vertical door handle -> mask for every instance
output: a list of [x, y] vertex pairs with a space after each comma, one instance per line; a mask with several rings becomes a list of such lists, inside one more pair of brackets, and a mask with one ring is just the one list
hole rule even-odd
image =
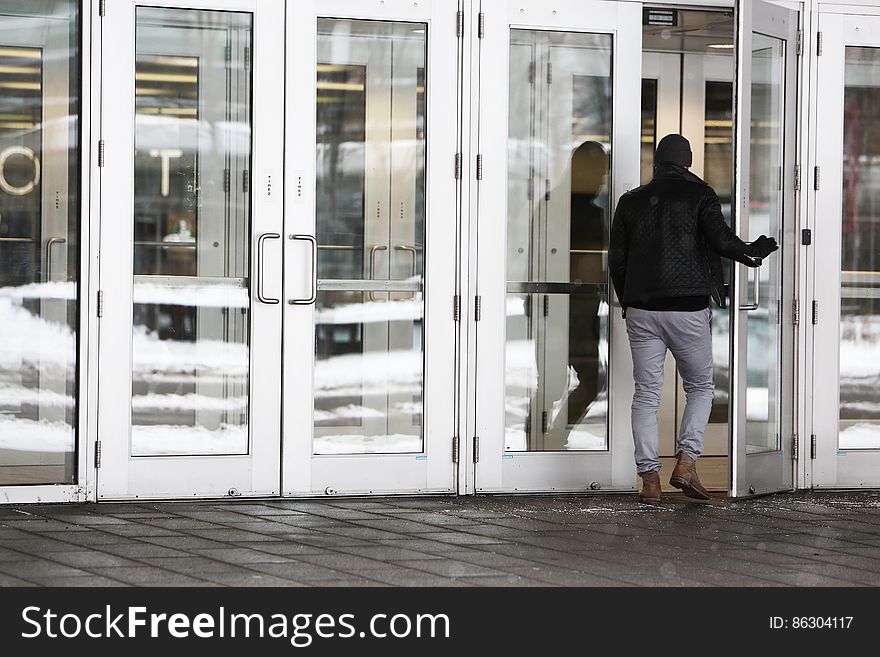
[[311, 246], [311, 291], [309, 297], [300, 299], [294, 298], [289, 300], [289, 305], [309, 305], [315, 302], [317, 297], [317, 242], [315, 237], [311, 235], [301, 234], [293, 234], [288, 237], [292, 240], [308, 241]]
[[263, 269], [263, 254], [264, 242], [269, 239], [280, 239], [280, 234], [276, 233], [264, 233], [258, 238], [257, 253], [257, 296], [259, 301], [263, 303], [272, 305], [280, 303], [280, 299], [267, 297], [263, 293], [264, 276]]
[[61, 237], [52, 237], [47, 240], [45, 250], [45, 257], [46, 261], [45, 268], [45, 282], [52, 282], [52, 267], [51, 263], [52, 247], [55, 244], [62, 244], [66, 243], [66, 239]]
[[[399, 251], [409, 252], [411, 254], [412, 258], [411, 274], [410, 278], [414, 278], [416, 274], [417, 256], [418, 247], [402, 244], [396, 246], [395, 249]], [[416, 297], [416, 293], [414, 292], [409, 294], [408, 298], [412, 299]]]
[[752, 269], [754, 275], [753, 286], [753, 298], [751, 304], [743, 305], [740, 306], [740, 310], [752, 311], [758, 309], [760, 304], [760, 279], [759, 274], [760, 266], [762, 262], [762, 258], [753, 258], [758, 265]]
[[[371, 247], [369, 253], [369, 279], [374, 281], [375, 256], [376, 252], [387, 250], [388, 246], [378, 244]], [[369, 294], [371, 301], [376, 301], [375, 294], [372, 290]]]

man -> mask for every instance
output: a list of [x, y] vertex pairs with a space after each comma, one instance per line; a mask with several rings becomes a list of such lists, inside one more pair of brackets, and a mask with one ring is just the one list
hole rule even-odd
[[696, 462], [703, 450], [703, 439], [713, 400], [714, 388], [709, 301], [710, 295], [719, 307], [726, 307], [721, 256], [755, 267], [778, 247], [774, 238], [763, 235], [749, 245], [740, 240], [725, 223], [716, 193], [705, 182], [688, 170], [693, 161], [689, 142], [679, 134], [665, 136], [656, 148], [653, 181], [622, 196], [615, 211], [610, 238], [610, 265], [612, 281], [623, 310], [632, 353], [635, 390], [632, 403], [632, 422], [637, 470], [642, 479], [641, 501], [659, 503], [661, 491], [657, 411], [659, 407], [666, 350], [671, 350], [683, 380], [686, 402], [676, 450], [677, 461], [669, 482], [690, 498], [706, 500], [710, 496], [697, 477]]

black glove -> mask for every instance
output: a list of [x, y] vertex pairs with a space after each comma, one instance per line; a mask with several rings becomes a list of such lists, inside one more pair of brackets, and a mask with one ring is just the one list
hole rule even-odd
[[754, 258], [763, 259], [773, 252], [779, 249], [775, 238], [769, 237], [765, 235], [761, 235], [749, 245], [749, 250], [748, 255]]

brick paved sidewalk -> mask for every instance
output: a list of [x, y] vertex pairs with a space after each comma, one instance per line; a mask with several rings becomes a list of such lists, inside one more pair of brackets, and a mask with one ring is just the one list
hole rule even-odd
[[658, 507], [639, 504], [633, 496], [415, 498], [235, 501], [70, 505], [0, 506], [0, 585], [305, 586], [394, 585], [434, 586], [649, 585], [824, 585], [880, 585], [880, 491], [850, 493], [793, 493], [745, 501], [716, 499], [704, 505], [671, 495]]

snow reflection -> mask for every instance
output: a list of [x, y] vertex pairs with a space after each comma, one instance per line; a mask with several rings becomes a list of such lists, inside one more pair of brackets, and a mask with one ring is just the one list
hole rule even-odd
[[[140, 325], [133, 334], [133, 384], [139, 392], [132, 397], [132, 412], [137, 421], [131, 436], [133, 454], [214, 454], [247, 452], [249, 426], [227, 420], [247, 416], [249, 359], [247, 344], [217, 340], [182, 341], [163, 339]], [[66, 453], [73, 450], [75, 401], [72, 385], [55, 385], [59, 381], [69, 382], [75, 363], [76, 332], [69, 325], [39, 316], [38, 300], [75, 300], [76, 287], [69, 283], [43, 283], [0, 289], [0, 464], [10, 461], [9, 452]], [[333, 355], [314, 362], [315, 426], [314, 451], [320, 454], [417, 452], [422, 450], [421, 424], [423, 361], [420, 347], [389, 349], [382, 350]], [[841, 449], [880, 448], [880, 317], [848, 316], [841, 324], [840, 364], [842, 422], [839, 445]], [[525, 425], [529, 418], [529, 393], [538, 383], [534, 341], [513, 338], [507, 345], [506, 450], [527, 449]], [[405, 300], [365, 304], [369, 311], [341, 306], [323, 311], [320, 322], [344, 324], [357, 317], [384, 328], [390, 319], [415, 321], [421, 318], [414, 302]], [[608, 398], [600, 393], [577, 424], [567, 427], [566, 449], [604, 449]], [[767, 422], [767, 385], [753, 385], [748, 392], [749, 421]], [[225, 290], [225, 307], [215, 301], [213, 286], [205, 286], [205, 304], [217, 308], [234, 306]], [[577, 374], [569, 367], [563, 394], [578, 387]], [[713, 349], [717, 357], [726, 353], [727, 343], [713, 334]], [[550, 422], [563, 420], [559, 396], [552, 408]], [[178, 301], [200, 305], [202, 297], [177, 294]], [[508, 309], [521, 313], [523, 304], [508, 302]], [[165, 297], [144, 297], [154, 302], [166, 303]]]

